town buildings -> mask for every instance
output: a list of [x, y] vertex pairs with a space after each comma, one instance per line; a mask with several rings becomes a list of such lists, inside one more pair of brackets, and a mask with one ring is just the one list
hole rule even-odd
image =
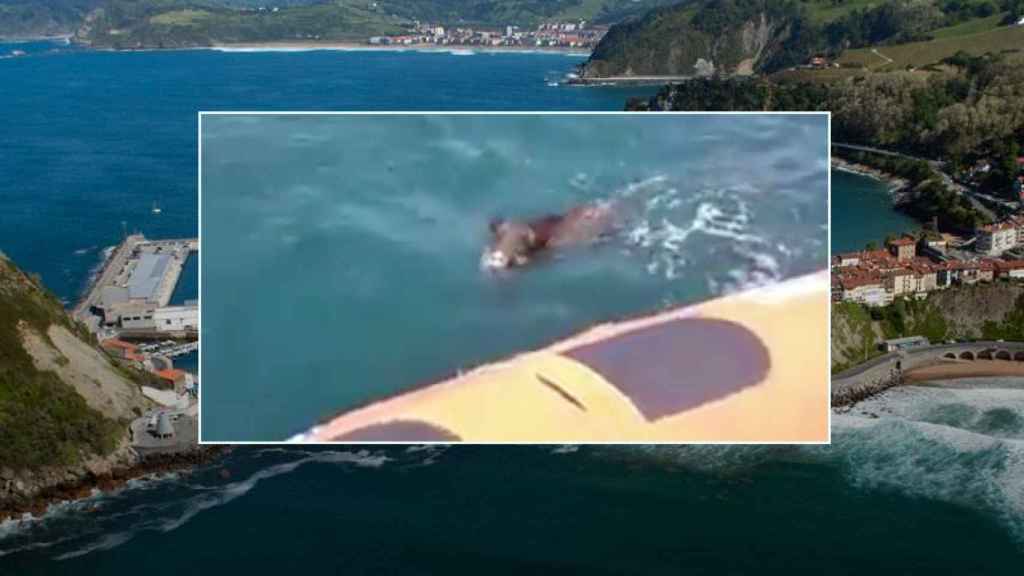
[[582, 20], [573, 22], [558, 22], [541, 24], [534, 30], [522, 30], [517, 26], [506, 26], [501, 29], [489, 29], [466, 27], [447, 27], [440, 25], [416, 22], [412, 30], [406, 34], [391, 36], [373, 36], [367, 41], [372, 45], [402, 45], [406, 46], [423, 45], [497, 47], [525, 47], [590, 48], [597, 44], [607, 31], [607, 26], [593, 26]]
[[1016, 281], [1024, 279], [1024, 259], [1010, 253], [1018, 248], [1024, 248], [1024, 216], [1015, 215], [999, 223], [978, 228], [974, 243], [974, 253], [954, 248], [952, 237], [931, 232], [917, 238], [906, 236], [890, 239], [883, 249], [837, 254], [832, 257], [832, 300], [854, 302], [872, 306], [888, 305], [898, 298], [925, 298], [928, 293], [955, 285], [967, 285], [1004, 279]]
[[1018, 231], [1016, 226], [1013, 222], [1007, 221], [1006, 221], [979, 227], [976, 243], [976, 249], [979, 253], [991, 256], [997, 256], [1008, 250], [1015, 248], [1018, 244]]

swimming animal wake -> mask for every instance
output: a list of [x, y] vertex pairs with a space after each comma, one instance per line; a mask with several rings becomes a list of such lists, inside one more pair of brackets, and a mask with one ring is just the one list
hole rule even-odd
[[486, 269], [501, 269], [526, 265], [538, 254], [551, 250], [593, 242], [612, 231], [616, 225], [614, 203], [603, 201], [576, 206], [564, 214], [553, 214], [529, 220], [509, 220], [498, 218], [490, 223], [492, 241], [481, 257], [481, 266]]

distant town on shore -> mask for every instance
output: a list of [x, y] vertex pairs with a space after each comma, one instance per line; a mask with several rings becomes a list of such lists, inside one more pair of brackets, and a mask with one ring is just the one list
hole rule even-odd
[[370, 45], [421, 45], [487, 47], [558, 48], [582, 48], [589, 49], [596, 45], [608, 31], [608, 26], [591, 26], [584, 19], [573, 22], [561, 22], [543, 23], [532, 29], [523, 29], [518, 26], [510, 25], [500, 28], [446, 27], [440, 24], [415, 22], [413, 29], [407, 33], [387, 36], [372, 36], [366, 41]]

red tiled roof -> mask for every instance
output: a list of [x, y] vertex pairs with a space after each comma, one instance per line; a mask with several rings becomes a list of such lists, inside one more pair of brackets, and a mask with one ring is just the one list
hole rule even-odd
[[993, 224], [985, 225], [979, 228], [979, 231], [991, 233], [993, 232], [1005, 230], [1015, 229], [1017, 226], [1016, 222], [1012, 221], [1005, 221]]
[[105, 348], [121, 349], [129, 351], [137, 350], [137, 346], [128, 342], [123, 341], [118, 339], [108, 339], [101, 342], [101, 346]]
[[166, 370], [161, 370], [155, 373], [159, 376], [164, 379], [173, 381], [178, 379], [186, 374], [183, 370], [177, 369], [164, 369]]
[[1002, 271], [1008, 271], [1013, 270], [1024, 269], [1024, 260], [1011, 260], [1009, 261], [995, 261], [994, 265], [997, 270]]
[[877, 285], [881, 285], [881, 276], [871, 273], [855, 274], [842, 274], [838, 276], [838, 280], [844, 289], [848, 290], [864, 286]]
[[902, 238], [897, 238], [892, 240], [888, 242], [888, 244], [898, 246], [904, 246], [913, 245], [916, 243], [913, 239], [905, 237], [900, 237]]

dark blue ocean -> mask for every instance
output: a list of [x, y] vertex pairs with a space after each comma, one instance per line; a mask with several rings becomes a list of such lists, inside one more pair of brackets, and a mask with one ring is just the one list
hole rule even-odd
[[[239, 447], [221, 462], [195, 471], [132, 483], [118, 492], [55, 507], [42, 518], [0, 524], [0, 574], [250, 573], [441, 574], [603, 573], [608, 574], [1018, 574], [1024, 562], [1024, 393], [1011, 382], [994, 382], [988, 387], [965, 390], [906, 388], [833, 418], [832, 447], [402, 448], [382, 450]], [[526, 54], [470, 55], [371, 52], [231, 53], [208, 51], [117, 53], [82, 52], [48, 43], [33, 43], [27, 56], [0, 61], [0, 249], [44, 280], [60, 298], [73, 302], [106, 248], [116, 243], [125, 227], [155, 237], [196, 234], [196, 111], [203, 109], [620, 109], [631, 90], [550, 86], [578, 61], [570, 57]], [[883, 203], [884, 191], [855, 178], [856, 194], [837, 185], [834, 195], [864, 194], [865, 201], [833, 215], [833, 227], [858, 225]], [[154, 200], [163, 208], [159, 217], [149, 213]], [[15, 47], [0, 44], [0, 55]]]

